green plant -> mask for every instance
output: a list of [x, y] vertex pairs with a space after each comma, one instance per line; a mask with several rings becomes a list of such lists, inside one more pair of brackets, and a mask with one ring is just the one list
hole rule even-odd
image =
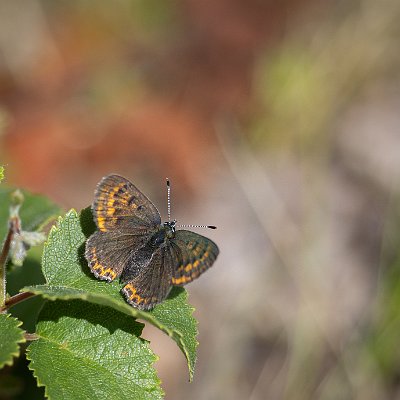
[[[95, 229], [90, 208], [78, 212], [71, 210], [57, 220], [51, 228], [44, 245], [42, 255], [39, 246], [28, 250], [31, 245], [38, 244], [39, 240], [33, 243], [32, 238], [40, 238], [41, 232], [62, 212], [58, 207], [42, 196], [33, 195], [26, 192], [16, 194], [12, 189], [0, 188], [0, 221], [9, 222], [0, 227], [0, 235], [6, 238], [3, 244], [0, 262], [0, 269], [3, 273], [0, 303], [0, 368], [14, 364], [16, 359], [26, 356], [38, 386], [44, 386], [45, 395], [51, 399], [95, 399], [99, 398], [116, 399], [159, 399], [164, 395], [153, 364], [157, 358], [141, 335], [144, 325], [138, 319], [153, 325], [167, 334], [175, 341], [187, 359], [190, 381], [193, 376], [196, 358], [197, 336], [197, 321], [192, 317], [193, 307], [187, 303], [187, 292], [181, 288], [174, 288], [167, 300], [149, 312], [140, 311], [128, 305], [120, 294], [121, 285], [117, 282], [107, 283], [94, 279], [90, 273], [83, 254], [86, 239]], [[9, 385], [0, 384], [0, 398], [3, 390], [10, 390]], [[3, 382], [12, 376], [6, 371]]]

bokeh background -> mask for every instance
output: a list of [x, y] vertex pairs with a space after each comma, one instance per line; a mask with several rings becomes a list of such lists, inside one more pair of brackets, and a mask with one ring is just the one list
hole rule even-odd
[[299, 0], [186, 0], [166, 1], [144, 0], [88, 1], [17, 0], [0, 2], [0, 162], [6, 166], [6, 183], [44, 194], [66, 208], [80, 209], [91, 203], [96, 182], [104, 175], [114, 171], [128, 177], [154, 201], [165, 218], [166, 210], [165, 176], [172, 180], [173, 216], [183, 223], [217, 224], [217, 231], [202, 232], [219, 243], [221, 254], [214, 267], [188, 288], [199, 322], [199, 356], [194, 383], [189, 383], [186, 362], [171, 339], [148, 326], [145, 335], [160, 358], [156, 365], [168, 399], [327, 399], [400, 399], [400, 28], [400, 1], [349, 0], [333, 1]]

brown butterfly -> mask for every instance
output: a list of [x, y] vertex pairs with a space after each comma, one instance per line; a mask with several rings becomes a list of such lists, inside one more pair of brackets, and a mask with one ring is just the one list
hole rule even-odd
[[[176, 230], [176, 220], [170, 221], [170, 188], [168, 180], [168, 221], [163, 223], [157, 209], [149, 199], [126, 178], [116, 175], [108, 175], [101, 180], [97, 187], [92, 208], [94, 220], [99, 229], [87, 239], [85, 255], [92, 273], [98, 278], [110, 282], [117, 278], [126, 285], [121, 289], [129, 304], [141, 310], [149, 310], [166, 298], [174, 285], [182, 286], [197, 278], [213, 264], [219, 253], [217, 245], [208, 238], [187, 230]], [[215, 230], [215, 226], [196, 226], [211, 228]], [[188, 227], [197, 227], [190, 224]]]

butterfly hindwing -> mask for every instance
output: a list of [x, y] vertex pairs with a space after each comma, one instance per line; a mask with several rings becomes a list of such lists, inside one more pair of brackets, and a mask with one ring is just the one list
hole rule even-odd
[[219, 249], [215, 243], [209, 239], [203, 236], [193, 232], [185, 230], [179, 230], [175, 232], [175, 237], [171, 241], [171, 243], [174, 255], [174, 267], [171, 281], [172, 285], [182, 286], [190, 282], [195, 279], [212, 266], [219, 253]]
[[[171, 287], [171, 282], [173, 263], [173, 259], [168, 246], [163, 246], [154, 251], [151, 257], [148, 261], [147, 265], [142, 265], [142, 269], [140, 273], [133, 278], [129, 280], [122, 290], [122, 292], [126, 298], [127, 302], [138, 309], [145, 310], [151, 309], [157, 304], [161, 302], [167, 297]], [[143, 255], [141, 260], [144, 260]]]
[[92, 208], [94, 219], [99, 230], [105, 232], [117, 229], [121, 230], [134, 229], [139, 233], [149, 228], [157, 226], [161, 224], [161, 220], [159, 212], [150, 200], [128, 180], [118, 175], [108, 175], [101, 180], [97, 187], [95, 194], [95, 199]]
[[98, 278], [104, 280], [111, 281], [120, 276], [123, 271], [137, 249], [141, 248], [147, 241], [147, 236], [139, 235], [124, 235], [107, 232], [97, 231], [90, 236], [86, 243], [85, 255], [92, 273]]

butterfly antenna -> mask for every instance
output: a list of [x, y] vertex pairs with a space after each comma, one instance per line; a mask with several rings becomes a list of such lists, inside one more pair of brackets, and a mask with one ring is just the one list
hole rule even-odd
[[168, 218], [168, 222], [171, 222], [171, 206], [170, 193], [171, 191], [169, 178], [166, 178], [167, 190], [167, 204]]
[[216, 229], [216, 226], [208, 225], [194, 225], [188, 224], [190, 225], [177, 225], [177, 228], [203, 228]]

